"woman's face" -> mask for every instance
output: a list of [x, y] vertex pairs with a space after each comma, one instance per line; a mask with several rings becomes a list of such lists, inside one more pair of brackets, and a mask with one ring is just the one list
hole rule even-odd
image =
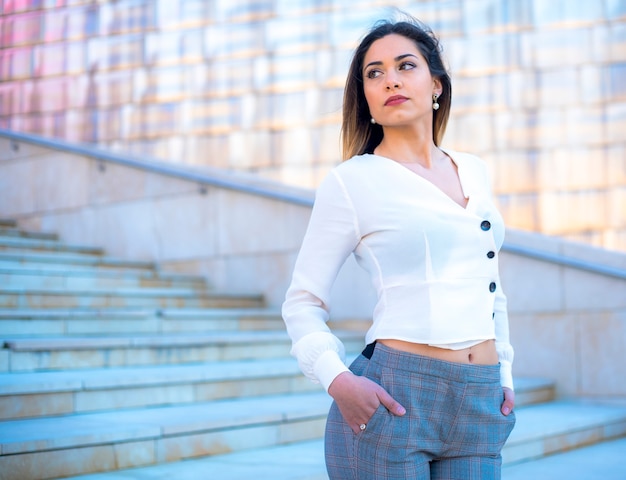
[[440, 82], [432, 77], [426, 61], [418, 49], [413, 40], [397, 34], [390, 34], [372, 43], [364, 58], [363, 78], [364, 94], [372, 116], [378, 124], [388, 127], [408, 125], [421, 121], [426, 121], [432, 124], [432, 94], [440, 95], [442, 90]]

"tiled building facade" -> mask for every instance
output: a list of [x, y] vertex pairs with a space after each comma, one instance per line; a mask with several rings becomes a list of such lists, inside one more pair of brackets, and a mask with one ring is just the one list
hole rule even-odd
[[352, 50], [365, 30], [393, 4], [427, 22], [441, 37], [453, 80], [453, 108], [445, 146], [480, 154], [493, 167], [495, 192], [508, 225], [583, 241], [613, 249], [626, 250], [626, 0], [398, 0], [394, 2], [363, 0], [3, 0], [0, 21], [0, 127], [61, 138], [190, 165], [208, 165], [249, 171], [292, 184], [314, 187], [329, 168], [339, 162], [339, 127], [343, 83]]

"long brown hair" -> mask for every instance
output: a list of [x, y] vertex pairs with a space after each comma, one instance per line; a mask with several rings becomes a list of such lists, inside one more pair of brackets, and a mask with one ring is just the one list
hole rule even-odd
[[425, 59], [432, 77], [438, 79], [442, 86], [442, 92], [437, 101], [440, 106], [438, 110], [433, 110], [433, 141], [438, 147], [442, 140], [447, 124], [450, 112], [451, 102], [451, 84], [449, 75], [444, 65], [441, 55], [441, 47], [439, 41], [428, 26], [406, 15], [401, 21], [384, 20], [377, 22], [367, 35], [363, 39], [355, 51], [349, 70], [344, 92], [343, 106], [342, 135], [343, 159], [346, 160], [356, 155], [371, 153], [383, 138], [383, 131], [380, 125], [371, 123], [371, 118], [363, 87], [363, 60], [372, 43], [390, 34], [398, 34], [414, 41], [418, 49]]

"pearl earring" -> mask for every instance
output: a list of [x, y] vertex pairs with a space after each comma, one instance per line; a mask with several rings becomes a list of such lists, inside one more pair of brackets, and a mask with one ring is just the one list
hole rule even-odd
[[434, 111], [438, 110], [440, 106], [438, 102], [437, 103], [438, 96], [437, 94], [433, 94], [432, 98], [433, 102], [432, 107]]
[[376, 124], [376, 120], [372, 117], [370, 121], [372, 125], [373, 124]]

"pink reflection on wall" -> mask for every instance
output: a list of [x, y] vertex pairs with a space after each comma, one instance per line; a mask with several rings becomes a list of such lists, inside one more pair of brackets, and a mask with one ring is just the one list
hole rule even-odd
[[[41, 8], [42, 4], [44, 3], [43, 0], [4, 0], [3, 4], [3, 8], [2, 12], [5, 14], [23, 12], [31, 10], [35, 10]], [[61, 2], [55, 2], [65, 4], [65, 1]]]

